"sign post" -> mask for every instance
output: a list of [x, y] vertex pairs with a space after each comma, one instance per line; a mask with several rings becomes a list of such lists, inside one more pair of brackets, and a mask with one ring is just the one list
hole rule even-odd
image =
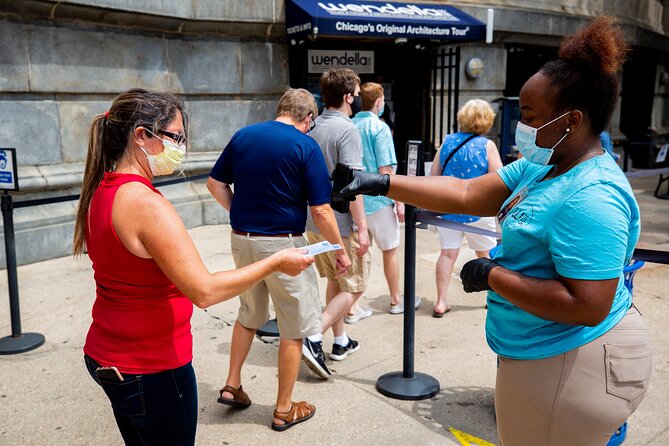
[[21, 333], [18, 284], [13, 219], [13, 201], [9, 191], [18, 190], [17, 166], [15, 149], [0, 148], [0, 190], [4, 190], [1, 200], [1, 207], [3, 218], [5, 245], [5, 251], [8, 280], [10, 311], [12, 335], [0, 339], [0, 354], [15, 354], [32, 350], [44, 344], [45, 340], [43, 335], [36, 333]]
[[[432, 376], [414, 371], [415, 323], [415, 273], [416, 251], [416, 212], [413, 206], [405, 205], [405, 263], [404, 286], [404, 330], [403, 353], [403, 371], [387, 373], [378, 378], [376, 385], [377, 390], [382, 394], [392, 398], [404, 400], [420, 400], [430, 398], [439, 393], [440, 389], [439, 382]], [[423, 174], [420, 170], [422, 166], [422, 142], [410, 140], [407, 144], [407, 176], [417, 176]]]

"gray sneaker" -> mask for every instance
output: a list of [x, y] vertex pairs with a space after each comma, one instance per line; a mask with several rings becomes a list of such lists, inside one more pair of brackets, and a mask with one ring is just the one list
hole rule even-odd
[[[392, 314], [400, 314], [404, 313], [404, 300], [397, 305], [391, 305], [389, 309], [389, 313]], [[415, 300], [415, 309], [418, 309], [422, 303], [422, 299], [420, 297], [416, 297]]]
[[302, 355], [302, 359], [306, 364], [315, 374], [324, 379], [330, 379], [331, 373], [325, 363], [325, 357], [322, 348], [322, 342], [314, 342], [305, 337], [303, 340]]
[[369, 317], [373, 314], [373, 311], [369, 308], [364, 308], [360, 307], [360, 311], [358, 313], [351, 315], [347, 315], [344, 320], [346, 324], [354, 324], [363, 319]]

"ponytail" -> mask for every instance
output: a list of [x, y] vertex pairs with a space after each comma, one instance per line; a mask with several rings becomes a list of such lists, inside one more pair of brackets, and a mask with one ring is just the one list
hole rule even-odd
[[81, 193], [78, 206], [74, 232], [73, 247], [73, 253], [76, 258], [84, 252], [86, 223], [89, 208], [94, 192], [101, 181], [105, 171], [105, 167], [103, 145], [103, 134], [107, 119], [105, 114], [99, 114], [94, 117], [89, 127], [88, 146], [87, 157]]

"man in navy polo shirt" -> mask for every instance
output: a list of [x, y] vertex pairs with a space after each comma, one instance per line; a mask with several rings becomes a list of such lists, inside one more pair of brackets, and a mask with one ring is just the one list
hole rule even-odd
[[[230, 212], [232, 254], [238, 268], [267, 257], [284, 247], [303, 247], [307, 245], [304, 233], [308, 210], [328, 242], [342, 244], [334, 214], [330, 206], [331, 186], [325, 160], [317, 143], [307, 135], [318, 113], [314, 97], [305, 89], [290, 89], [280, 98], [275, 120], [244, 127], [233, 136], [210, 173], [207, 187], [220, 204]], [[229, 371], [225, 387], [221, 390], [219, 402], [236, 407], [248, 407], [251, 401], [241, 387], [241, 370], [257, 330], [269, 320], [269, 295], [273, 302], [280, 333], [278, 395], [272, 428], [282, 430], [313, 415], [315, 407], [306, 403], [292, 404], [292, 394], [302, 354], [302, 338], [322, 332], [321, 308], [315, 270], [313, 266], [295, 278], [281, 273], [271, 275], [240, 296], [240, 310], [232, 333]], [[338, 273], [343, 274], [352, 263], [343, 249], [335, 252]]]

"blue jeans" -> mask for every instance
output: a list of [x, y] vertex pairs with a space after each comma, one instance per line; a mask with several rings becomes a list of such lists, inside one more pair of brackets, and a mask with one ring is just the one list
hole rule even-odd
[[197, 421], [197, 388], [195, 375], [191, 362], [179, 368], [156, 373], [140, 375], [123, 374], [123, 382], [98, 377], [94, 371], [101, 365], [85, 354], [84, 358], [88, 371], [92, 377], [103, 389], [110, 401], [118, 427], [126, 445], [173, 445], [177, 446], [194, 445]]

